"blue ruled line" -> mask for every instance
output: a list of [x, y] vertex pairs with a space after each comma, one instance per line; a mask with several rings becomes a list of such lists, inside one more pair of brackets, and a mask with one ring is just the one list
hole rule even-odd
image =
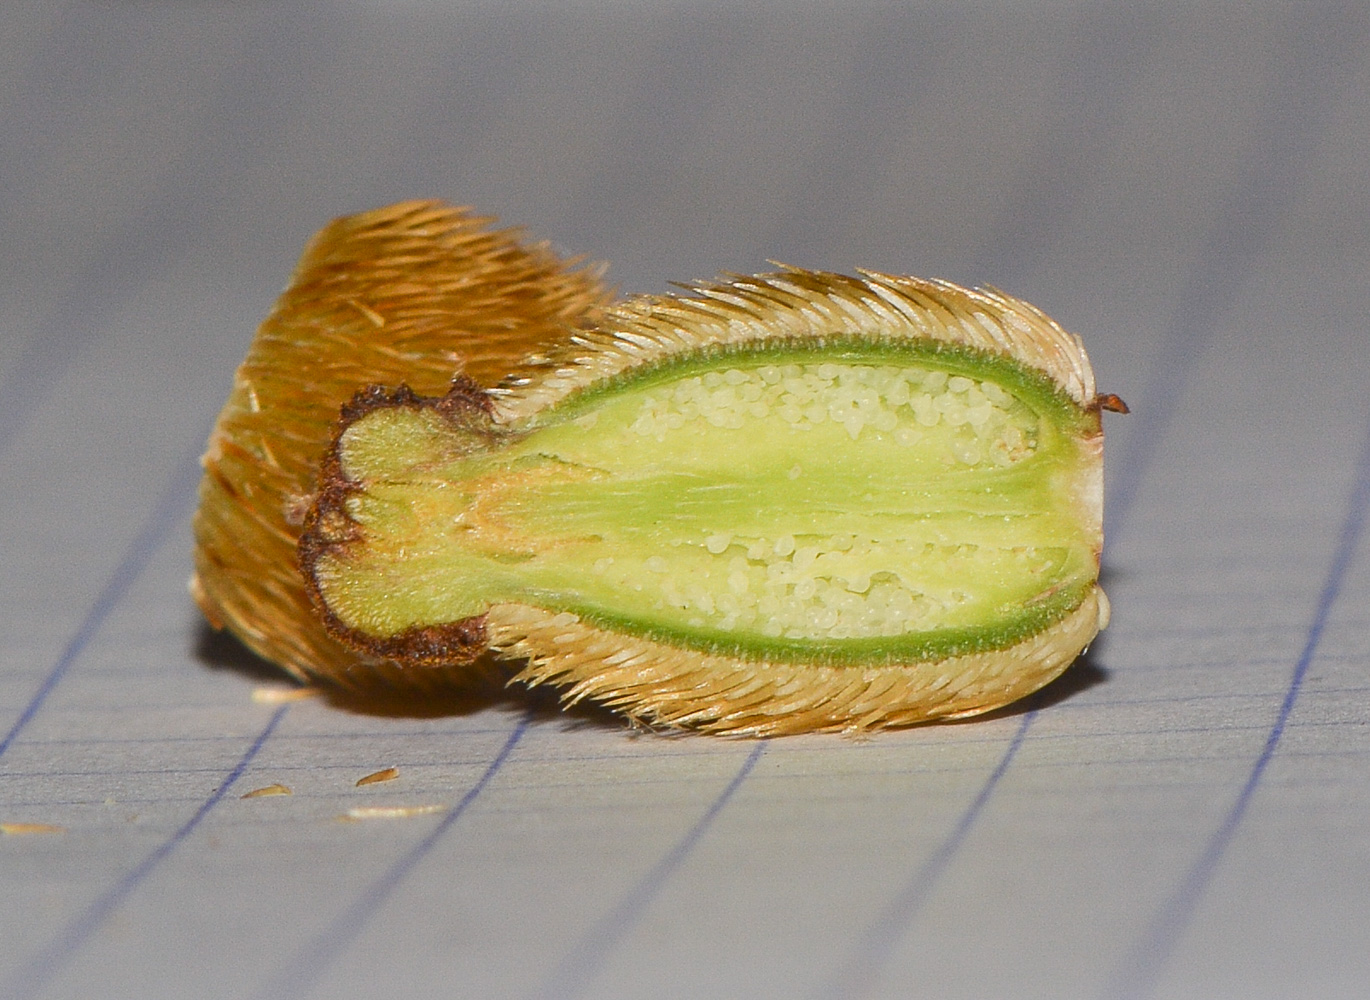
[[[1188, 374], [1204, 355], [1214, 334], [1271, 241], [1309, 166], [1307, 153], [1332, 86], [1344, 76], [1344, 65], [1354, 58], [1364, 31], [1363, 18], [1347, 16], [1348, 11], [1329, 10], [1314, 18], [1298, 12], [1286, 51], [1297, 72], [1279, 76], [1294, 83], [1273, 94], [1249, 164], [1251, 170], [1232, 187], [1206, 237], [1200, 262], [1178, 294], [1171, 320], [1162, 336], [1159, 355], [1129, 425], [1126, 452], [1109, 485], [1109, 502], [1105, 514], [1105, 537], [1113, 539], [1130, 516], [1188, 385]], [[1308, 663], [1301, 659], [1270, 740], [1231, 816], [1210, 845], [1213, 865], [1230, 837], [1282, 731]], [[958, 827], [968, 829], [1026, 736], [1036, 713], [1026, 716], [1017, 738]], [[879, 952], [868, 943], [864, 953], [874, 962], [884, 962], [921, 904], [915, 901], [906, 919], [882, 928], [880, 921], [867, 933], [866, 942], [889, 940], [889, 947]], [[955, 833], [939, 853], [947, 858], [929, 877], [925, 895], [961, 844]], [[1321, 606], [1306, 655], [1311, 658], [1327, 610]], [[1190, 910], [1207, 883], [1200, 859]], [[838, 996], [857, 997], [853, 979]], [[864, 968], [859, 975], [873, 979], [879, 967]], [[919, 885], [924, 866], [909, 885]], [[1153, 957], [1156, 972], [1165, 959]], [[897, 911], [897, 901], [887, 912], [892, 917]], [[856, 968], [851, 959], [842, 969]], [[1184, 928], [1176, 926], [1175, 941]], [[1313, 51], [1319, 58], [1304, 58]]]
[[287, 998], [299, 1000], [312, 992], [319, 980], [336, 959], [353, 941], [409, 874], [465, 812], [505, 763], [528, 728], [529, 720], [525, 717], [518, 724], [480, 778], [442, 818], [429, 834], [396, 862], [321, 934], [299, 951], [264, 983], [254, 996], [261, 998]]
[[190, 506], [201, 473], [196, 460], [210, 429], [206, 426], [204, 434], [196, 437], [197, 445], [193, 455], [184, 456], [176, 465], [176, 472], [151, 513], [121, 558], [105, 585], [53, 666], [39, 685], [38, 689], [0, 742], [0, 756], [4, 755], [24, 728], [33, 720], [49, 696], [90, 643], [110, 613], [122, 600], [143, 571], [170, 529]]
[[21, 967], [5, 985], [3, 995], [14, 1000], [36, 996], [75, 956], [111, 915], [196, 828], [223, 798], [227, 791], [242, 775], [282, 720], [289, 705], [278, 708], [232, 770], [191, 817], [139, 865], [91, 905], [59, 934], [50, 945]]
[[1300, 655], [1296, 663], [1289, 684], [1261, 752], [1232, 807], [1176, 890], [1160, 907], [1141, 938], [1112, 973], [1101, 995], [1112, 1000], [1136, 1000], [1149, 995], [1193, 918], [1194, 913], [1248, 809], [1264, 773], [1281, 740], [1309, 668], [1316, 655], [1332, 609], [1338, 597], [1364, 531], [1370, 500], [1370, 435], [1367, 435], [1357, 466], [1357, 474], [1339, 539]]
[[1231, 186], [1208, 232], [1198, 263], [1181, 289], [1162, 339], [1161, 358], [1137, 399], [1137, 411], [1127, 426], [1129, 461], [1120, 463], [1110, 485], [1105, 527], [1106, 537], [1129, 516], [1144, 484], [1157, 449], [1167, 433], [1192, 370], [1207, 350], [1213, 331], [1237, 302], [1240, 292], [1270, 246], [1315, 158], [1309, 152], [1315, 147], [1328, 98], [1356, 69], [1368, 25], [1364, 5], [1358, 1], [1339, 8], [1324, 5], [1291, 10], [1284, 42], [1273, 57], [1262, 120], [1257, 122], [1250, 150], [1242, 160], [1247, 172]]
[[971, 804], [962, 815], [956, 827], [934, 854], [930, 856], [908, 881], [879, 918], [868, 928], [857, 946], [833, 976], [811, 995], [818, 1000], [855, 1000], [870, 993], [880, 973], [902, 936], [914, 922], [943, 874], [966, 840], [984, 808], [1020, 749], [1037, 715], [1036, 709], [1025, 714], [1007, 749]]
[[568, 1000], [583, 995], [617, 943], [624, 937], [671, 877], [677, 871], [754, 768], [765, 750], [766, 742], [762, 741], [756, 745], [732, 779], [691, 829], [626, 895], [613, 909], [601, 919], [562, 962], [534, 996], [540, 1000]]

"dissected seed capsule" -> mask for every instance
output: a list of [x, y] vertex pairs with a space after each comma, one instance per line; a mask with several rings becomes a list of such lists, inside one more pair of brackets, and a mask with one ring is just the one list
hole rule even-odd
[[427, 677], [387, 661], [362, 656], [330, 638], [312, 607], [294, 557], [300, 528], [340, 408], [360, 386], [373, 381], [403, 381], [421, 391], [442, 393], [457, 370], [490, 384], [511, 371], [529, 353], [564, 338], [567, 327], [590, 322], [609, 298], [596, 270], [576, 268], [543, 245], [521, 243], [514, 232], [490, 230], [491, 220], [436, 202], [409, 202], [337, 220], [322, 230], [306, 248], [289, 285], [258, 332], [209, 441], [194, 528], [196, 547], [192, 593], [211, 624], [228, 628], [250, 648], [301, 679], [316, 677], [349, 684], [381, 679], [422, 687]]
[[981, 713], [1014, 701], [1056, 678], [1107, 622], [1109, 604], [1097, 584], [1102, 522], [1102, 409], [1122, 402], [1099, 394], [1081, 342], [1030, 306], [1000, 293], [872, 273], [854, 277], [790, 270], [694, 288], [688, 296], [633, 299], [570, 339], [557, 363], [489, 390], [461, 376], [442, 397], [372, 385], [346, 405], [300, 539], [300, 566], [330, 634], [368, 659], [413, 670], [458, 669], [488, 649], [527, 661], [517, 680], [562, 686], [567, 701], [589, 698], [646, 722], [746, 735], [864, 730]]

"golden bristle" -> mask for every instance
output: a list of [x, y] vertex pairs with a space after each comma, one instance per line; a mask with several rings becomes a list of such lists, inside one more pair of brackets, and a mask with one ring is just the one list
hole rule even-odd
[[418, 687], [438, 679], [388, 662], [365, 658], [331, 639], [311, 605], [295, 558], [300, 523], [315, 485], [316, 467], [332, 436], [340, 409], [359, 387], [372, 383], [407, 384], [422, 394], [441, 394], [458, 372], [488, 386], [518, 368], [524, 358], [566, 338], [569, 330], [594, 322], [611, 297], [598, 271], [558, 257], [547, 245], [522, 243], [515, 232], [491, 229], [491, 220], [436, 201], [415, 201], [336, 220], [316, 235], [304, 252], [288, 287], [259, 329], [209, 441], [194, 528], [196, 547], [192, 594], [212, 625], [228, 628], [252, 650], [302, 679], [317, 676], [350, 682], [382, 677]]

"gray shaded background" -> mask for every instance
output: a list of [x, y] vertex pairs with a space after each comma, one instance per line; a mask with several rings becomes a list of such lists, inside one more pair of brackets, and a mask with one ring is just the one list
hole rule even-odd
[[[168, 2], [10, 3], [0, 17], [0, 822], [61, 823], [66, 834], [0, 838], [0, 996], [681, 996], [1212, 997], [1361, 996], [1370, 977], [1369, 576], [1362, 534], [1370, 490], [1366, 276], [1370, 259], [1370, 10], [1358, 3], [564, 4]], [[1110, 629], [1087, 658], [1024, 713], [852, 742], [808, 737], [759, 745], [634, 734], [597, 715], [566, 718], [518, 697], [423, 718], [358, 713], [317, 701], [276, 709], [248, 698], [274, 675], [202, 629], [184, 591], [196, 456], [246, 345], [309, 234], [331, 217], [413, 196], [467, 203], [599, 261], [624, 292], [782, 262], [846, 271], [859, 266], [993, 284], [1029, 299], [1086, 339], [1103, 389], [1124, 395], [1135, 414], [1108, 422]], [[388, 824], [336, 822], [347, 807], [440, 803], [448, 812]], [[403, 783], [356, 790], [354, 778], [394, 763]], [[272, 780], [293, 786], [290, 799], [238, 799]]]

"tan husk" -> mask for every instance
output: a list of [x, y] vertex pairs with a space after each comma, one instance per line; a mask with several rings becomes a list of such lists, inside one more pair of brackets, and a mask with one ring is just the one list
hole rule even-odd
[[211, 624], [231, 630], [252, 650], [302, 679], [317, 676], [350, 683], [386, 678], [417, 688], [446, 677], [359, 655], [331, 638], [311, 605], [295, 558], [300, 526], [314, 488], [318, 463], [332, 436], [340, 408], [363, 384], [404, 382], [423, 393], [441, 394], [459, 371], [487, 386], [516, 369], [528, 354], [565, 340], [569, 330], [593, 322], [611, 297], [597, 270], [560, 258], [544, 244], [521, 243], [518, 233], [490, 229], [492, 220], [437, 202], [408, 202], [334, 221], [311, 240], [288, 286], [256, 335], [209, 441], [194, 528], [196, 547], [192, 593]]

